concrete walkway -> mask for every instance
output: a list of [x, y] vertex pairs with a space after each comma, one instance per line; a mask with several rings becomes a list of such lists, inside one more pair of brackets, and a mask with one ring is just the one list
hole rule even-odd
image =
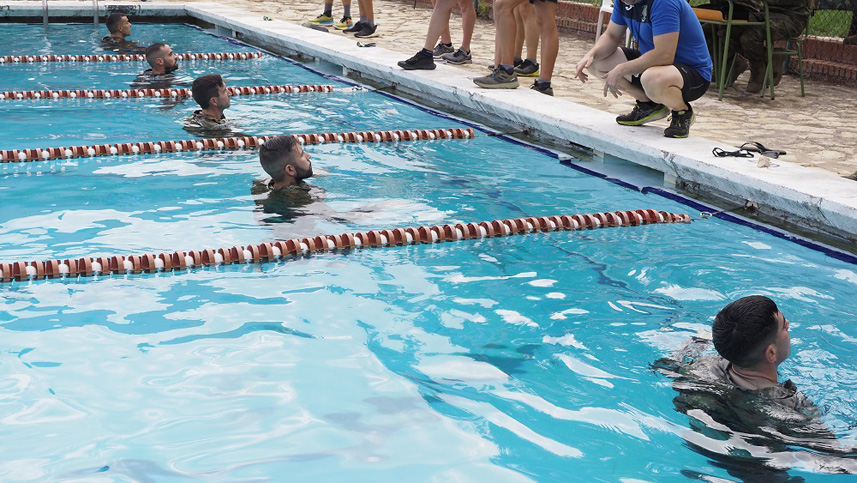
[[[783, 149], [789, 153], [779, 160], [825, 169], [841, 176], [857, 176], [857, 124], [854, 120], [857, 109], [857, 93], [846, 87], [808, 80], [806, 84], [806, 97], [800, 97], [799, 79], [795, 76], [786, 76], [776, 90], [776, 100], [743, 93], [741, 89], [746, 84], [747, 72], [726, 93], [723, 101], [718, 101], [716, 88], [712, 88], [707, 95], [693, 104], [697, 118], [691, 132], [721, 144], [724, 149], [749, 141], [758, 141], [770, 148]], [[617, 115], [630, 111], [634, 101], [629, 97], [617, 99], [603, 97], [601, 81], [584, 84], [572, 77], [577, 62], [592, 45], [592, 41], [561, 34], [559, 57], [553, 83], [555, 96]], [[375, 0], [375, 18], [380, 36], [371, 40], [381, 47], [401, 53], [399, 61], [408, 58], [423, 46], [430, 10], [403, 1]], [[281, 20], [299, 24], [317, 16], [322, 10], [322, 1], [220, 0], [220, 2]], [[478, 19], [472, 43], [473, 65], [462, 66], [474, 76], [487, 74], [486, 65], [493, 60], [494, 23], [490, 20]], [[461, 24], [459, 15], [453, 14], [451, 21], [452, 36], [456, 47], [461, 37]], [[334, 4], [334, 15], [338, 20], [343, 10], [338, 0]], [[522, 88], [528, 88], [532, 81], [522, 77]], [[347, 35], [330, 28], [330, 35], [342, 36]], [[353, 2], [353, 16], [357, 17], [357, 2]], [[189, 0], [167, 0], [183, 3], [193, 3]], [[667, 122], [657, 121], [666, 128]]]

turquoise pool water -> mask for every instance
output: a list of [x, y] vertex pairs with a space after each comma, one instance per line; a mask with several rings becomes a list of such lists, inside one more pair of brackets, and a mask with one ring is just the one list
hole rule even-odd
[[[281, 479], [333, 481], [684, 481], [699, 473], [736, 481], [748, 458], [764, 482], [783, 477], [773, 467], [809, 481], [842, 480], [830, 472], [854, 459], [809, 451], [797, 443], [774, 449], [692, 430], [688, 416], [674, 411], [671, 381], [651, 371], [649, 364], [708, 328], [713, 314], [729, 301], [754, 292], [772, 296], [792, 322], [792, 355], [781, 371], [824, 409], [823, 422], [846, 444], [854, 445], [857, 385], [854, 266], [750, 228], [710, 218], [687, 225], [654, 225], [336, 253], [262, 265], [230, 266], [182, 273], [16, 283], [0, 285], [0, 419], [4, 428], [0, 468], [1, 480], [126, 479], [155, 481]], [[184, 250], [255, 243], [291, 237], [446, 223], [648, 207], [695, 214], [688, 207], [652, 194], [645, 195], [575, 171], [539, 151], [481, 134], [477, 139], [387, 144], [309, 146], [315, 169], [328, 175], [313, 178], [313, 202], [286, 212], [268, 212], [250, 193], [251, 180], [263, 176], [252, 151], [111, 158], [3, 165], [0, 169], [0, 259], [7, 261]], [[58, 145], [187, 138], [179, 122], [195, 108], [190, 102], [167, 109], [153, 100], [5, 102], [0, 123], [2, 149]], [[462, 125], [376, 93], [338, 91], [332, 94], [236, 97], [228, 114], [248, 134], [447, 127]], [[269, 56], [259, 61], [200, 64], [200, 70], [226, 68], [252, 85], [257, 79], [240, 70], [257, 68], [276, 83], [332, 83], [290, 63]], [[190, 28], [167, 26], [174, 45], [200, 45], [199, 52], [244, 49]], [[104, 77], [103, 66], [75, 66], [61, 76], [83, 81]], [[25, 66], [0, 67], [0, 90], [20, 79]], [[51, 27], [51, 46], [76, 30]], [[162, 26], [135, 26], [141, 37]], [[17, 32], [42, 31], [40, 26], [15, 26]], [[117, 89], [128, 78], [116, 75]]]

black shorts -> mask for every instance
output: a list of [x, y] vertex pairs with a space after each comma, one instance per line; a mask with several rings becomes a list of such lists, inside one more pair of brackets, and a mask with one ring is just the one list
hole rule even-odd
[[547, 2], [549, 1], [553, 3], [558, 3], [558, 0], [529, 0], [529, 3], [533, 4], [537, 1]]
[[[707, 91], [711, 82], [704, 79], [697, 70], [684, 64], [677, 63], [673, 64], [678, 70], [683, 78], [682, 97], [685, 103], [693, 101], [703, 96]], [[639, 50], [626, 47], [620, 47], [628, 61], [634, 60], [642, 55]], [[631, 84], [643, 89], [640, 78], [641, 74], [636, 74], [631, 77]]]

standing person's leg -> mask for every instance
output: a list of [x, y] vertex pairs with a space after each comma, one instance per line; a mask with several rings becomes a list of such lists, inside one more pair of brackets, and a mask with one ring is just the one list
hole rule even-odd
[[541, 55], [540, 75], [532, 87], [535, 90], [549, 95], [553, 95], [553, 91], [550, 84], [559, 48], [558, 34], [556, 24], [556, 16], [557, 4], [556, 0], [533, 0], [533, 5], [535, 16], [539, 26], [541, 45], [542, 50]]
[[312, 20], [308, 22], [312, 24], [323, 25], [329, 25], [333, 24], [332, 9], [333, 0], [325, 0], [323, 13]]
[[359, 3], [361, 22], [365, 17], [365, 25], [359, 32], [355, 32], [355, 37], [362, 38], [369, 38], [377, 36], [376, 30], [377, 26], [374, 20], [373, 0], [358, 0], [358, 5]]
[[495, 63], [496, 67], [491, 75], [474, 79], [474, 83], [483, 88], [516, 88], [519, 84], [513, 67], [514, 57], [516, 24], [512, 10], [526, 0], [495, 0], [494, 5], [495, 27]]
[[[346, 33], [353, 33], [355, 34], [361, 32], [368, 24], [368, 19], [366, 16], [367, 7], [364, 4], [365, 0], [357, 0], [358, 4], [359, 18], [357, 22], [350, 27], [343, 30]], [[374, 24], [374, 17], [373, 22]]]
[[459, 0], [436, 0], [428, 28], [423, 49], [411, 58], [404, 61], [398, 62], [399, 66], [407, 70], [413, 70], [417, 69], [426, 70], [434, 69], [435, 65], [433, 59], [433, 47], [440, 37], [445, 29], [448, 33], [449, 20], [452, 8]]
[[338, 30], [344, 30], [353, 26], [351, 11], [351, 0], [342, 0], [343, 10], [343, 15], [342, 19], [338, 22], [333, 25]]
[[513, 9], [513, 13], [516, 25], [515, 46], [515, 57], [514, 62], [516, 66], [522, 63], [523, 48], [525, 41], [525, 19], [526, 11], [525, 9], [528, 4], [525, 3]]
[[[451, 35], [447, 20], [447, 22], [440, 35], [440, 42], [434, 47], [433, 54], [434, 58], [439, 58], [445, 54], [454, 52], [454, 48], [452, 42]], [[437, 7], [437, 0], [432, 0], [433, 14]]]
[[516, 8], [515, 11], [520, 13], [523, 20], [523, 31], [526, 47], [526, 55], [521, 62], [516, 65], [515, 71], [518, 76], [535, 77], [539, 76], [539, 63], [536, 62], [538, 50], [540, 33], [537, 19], [532, 4], [527, 2]]
[[463, 64], [472, 62], [470, 47], [471, 42], [476, 20], [476, 14], [474, 4], [471, 0], [458, 0], [458, 5], [462, 15], [462, 20], [463, 36], [460, 48], [451, 54], [446, 54], [441, 57], [448, 63], [453, 64]]

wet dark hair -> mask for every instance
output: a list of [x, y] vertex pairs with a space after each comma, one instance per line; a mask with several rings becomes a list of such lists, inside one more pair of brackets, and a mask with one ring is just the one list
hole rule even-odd
[[291, 135], [281, 135], [268, 140], [260, 147], [259, 151], [260, 163], [262, 167], [272, 178], [275, 183], [283, 180], [284, 176], [283, 168], [292, 161], [292, 156], [296, 146], [299, 144], [297, 138]]
[[120, 23], [122, 18], [128, 16], [124, 13], [118, 12], [113, 12], [106, 17], [105, 24], [108, 30], [111, 34], [118, 32], [118, 27]]
[[776, 316], [779, 310], [775, 303], [770, 298], [759, 295], [754, 295], [741, 298], [727, 305], [715, 317], [712, 329], [714, 347], [721, 356], [739, 367], [751, 368], [763, 361], [763, 348], [775, 339], [778, 327]]
[[161, 42], [150, 45], [145, 52], [146, 61], [152, 66], [153, 66], [158, 57], [157, 55], [161, 50], [167, 46], [168, 44]]
[[208, 108], [210, 104], [210, 98], [219, 96], [218, 95], [219, 88], [224, 85], [222, 77], [217, 74], [208, 74], [200, 77], [194, 80], [191, 87], [194, 100], [204, 109]]

